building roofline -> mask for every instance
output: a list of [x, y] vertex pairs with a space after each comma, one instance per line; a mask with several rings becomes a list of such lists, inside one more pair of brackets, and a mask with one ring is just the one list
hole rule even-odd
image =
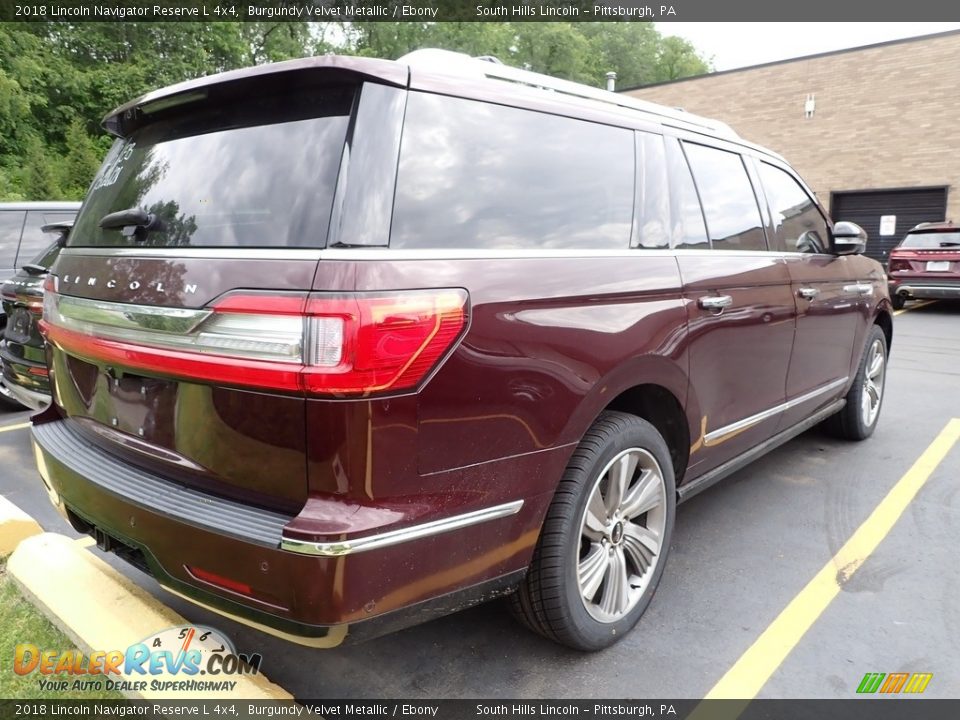
[[869, 44], [780, 60], [772, 61], [748, 66], [713, 72], [677, 79], [618, 89], [617, 92], [624, 93], [636, 90], [675, 84], [717, 76], [743, 72], [768, 67], [861, 51], [875, 48], [939, 38], [960, 34], [960, 28], [941, 32], [890, 40]]

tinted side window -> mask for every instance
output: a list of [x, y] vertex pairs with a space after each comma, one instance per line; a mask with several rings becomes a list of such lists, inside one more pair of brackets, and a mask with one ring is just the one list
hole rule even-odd
[[408, 99], [402, 142], [390, 246], [408, 248], [555, 248], [624, 249], [629, 246], [634, 194], [634, 144], [632, 131], [557, 116], [462, 99], [412, 92]]
[[762, 162], [759, 165], [760, 175], [769, 205], [775, 230], [775, 249], [792, 252], [823, 253], [828, 251], [827, 242], [828, 236], [826, 223], [815, 203], [798, 183], [787, 173], [780, 169]]
[[21, 211], [0, 211], [0, 269], [14, 267], [20, 237], [23, 226], [25, 213]]
[[670, 187], [670, 209], [671, 223], [670, 228], [671, 246], [681, 248], [708, 248], [709, 246], [702, 209], [688, 164], [678, 141], [674, 138], [665, 138], [665, 145]]
[[76, 217], [76, 212], [29, 211], [27, 216], [16, 264], [18, 268], [31, 262], [38, 254], [45, 249], [56, 236], [42, 232], [41, 229], [44, 225], [72, 220]]
[[639, 181], [637, 189], [637, 246], [643, 248], [665, 248], [670, 246], [670, 204], [668, 175], [663, 136], [639, 131], [636, 135], [638, 177]]
[[766, 250], [767, 248], [758, 205], [748, 176], [742, 160], [738, 154], [691, 143], [683, 143], [690, 164], [703, 207], [708, 231], [713, 248], [732, 250]]

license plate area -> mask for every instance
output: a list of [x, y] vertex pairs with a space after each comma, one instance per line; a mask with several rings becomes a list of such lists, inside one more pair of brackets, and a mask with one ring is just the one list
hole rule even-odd
[[928, 261], [926, 264], [926, 270], [929, 272], [949, 272], [951, 263], [949, 261]]
[[9, 340], [19, 343], [24, 343], [28, 341], [30, 337], [31, 318], [28, 310], [24, 308], [16, 308], [10, 315], [5, 333], [5, 337]]

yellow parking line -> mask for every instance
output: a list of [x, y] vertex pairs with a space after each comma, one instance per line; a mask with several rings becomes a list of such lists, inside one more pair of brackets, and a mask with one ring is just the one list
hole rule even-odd
[[4, 427], [0, 427], [0, 433], [14, 430], [23, 429], [30, 427], [31, 423], [27, 422], [28, 423], [23, 423], [15, 424]]
[[912, 500], [960, 437], [960, 419], [952, 419], [844, 545], [789, 604], [707, 694], [705, 699], [753, 699], [770, 677], [840, 591], [842, 583], [847, 582], [887, 535]]
[[898, 315], [930, 305], [936, 302], [936, 300], [929, 300], [923, 301], [913, 304], [909, 307], [905, 307], [899, 310], [894, 311], [894, 316], [898, 316]]

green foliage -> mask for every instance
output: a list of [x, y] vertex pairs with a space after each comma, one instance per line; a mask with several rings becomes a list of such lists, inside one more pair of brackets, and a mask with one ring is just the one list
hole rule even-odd
[[688, 42], [675, 37], [662, 37], [651, 23], [432, 23], [410, 22], [295, 23], [274, 22], [152, 23], [130, 21], [107, 23], [0, 23], [0, 200], [81, 199], [111, 141], [98, 126], [105, 112], [152, 89], [200, 76], [251, 65], [328, 52], [390, 58], [424, 47], [437, 47], [478, 55], [494, 55], [505, 63], [601, 87], [608, 70], [618, 72], [618, 87], [629, 87], [707, 72], [711, 67]]

